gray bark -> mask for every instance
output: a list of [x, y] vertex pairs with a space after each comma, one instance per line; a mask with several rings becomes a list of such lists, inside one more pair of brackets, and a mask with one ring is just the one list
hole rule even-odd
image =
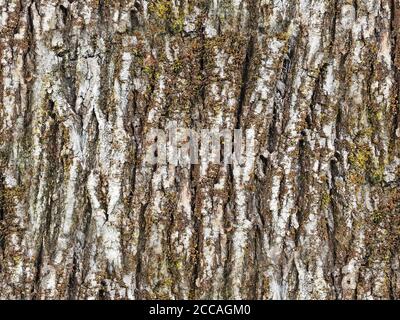
[[[400, 135], [399, 88], [400, 76], [400, 0], [200, 0], [116, 1], [0, 0], [0, 298], [7, 299], [205, 299], [226, 298], [271, 299], [396, 299], [400, 297], [399, 217]], [[255, 163], [249, 168], [207, 164], [185, 166], [163, 165], [147, 166], [143, 160], [148, 146], [145, 135], [152, 128], [162, 128], [171, 120], [187, 128], [255, 129]]]

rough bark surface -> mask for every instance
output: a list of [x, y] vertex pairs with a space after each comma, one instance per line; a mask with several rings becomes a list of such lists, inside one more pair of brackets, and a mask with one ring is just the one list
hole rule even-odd
[[[399, 107], [400, 77], [400, 0], [160, 0], [156, 1], [132, 0], [0, 0], [0, 299], [148, 299], [235, 298], [262, 299], [400, 299], [400, 116]], [[160, 128], [173, 119], [180, 126], [194, 128], [254, 128], [256, 137], [255, 160], [250, 168], [206, 164], [183, 166], [145, 164], [146, 134], [151, 128]]]

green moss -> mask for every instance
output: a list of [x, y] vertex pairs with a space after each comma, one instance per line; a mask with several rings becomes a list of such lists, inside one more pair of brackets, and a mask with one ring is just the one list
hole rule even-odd
[[370, 184], [378, 184], [382, 182], [384, 177], [384, 171], [385, 167], [383, 163], [378, 162], [378, 160], [373, 157], [372, 151], [368, 147], [364, 146], [360, 146], [354, 151], [349, 155], [349, 162], [352, 168], [352, 172], [349, 176], [351, 181], [356, 184], [361, 184], [365, 182], [366, 178]]
[[181, 61], [178, 60], [174, 62], [173, 67], [173, 72], [177, 74], [180, 73], [183, 67], [183, 65]]
[[183, 32], [184, 22], [184, 17], [182, 12], [178, 14], [178, 18], [173, 10], [172, 1], [166, 0], [157, 0], [159, 1], [152, 2], [149, 6], [149, 13], [155, 18], [158, 31], [167, 31], [173, 34], [177, 34]]
[[361, 148], [356, 151], [350, 154], [349, 159], [350, 164], [356, 168], [357, 169], [364, 171], [367, 169], [367, 165], [371, 157], [371, 153], [369, 149], [367, 148]]
[[376, 114], [376, 118], [379, 122], [380, 121], [383, 119], [383, 115], [382, 111], [378, 111]]
[[15, 265], [17, 265], [23, 261], [21, 260], [23, 260], [21, 256], [17, 255], [14, 255], [12, 259]]
[[172, 287], [173, 283], [173, 280], [170, 278], [168, 278], [164, 280], [163, 285], [167, 287]]
[[181, 15], [179, 18], [175, 19], [172, 23], [171, 30], [172, 28], [173, 33], [181, 33], [183, 31], [184, 23], [184, 19]]
[[382, 221], [385, 215], [384, 214], [382, 211], [377, 211], [373, 213], [372, 218], [373, 223], [378, 224]]
[[154, 71], [154, 67], [152, 66], [144, 66], [143, 71], [146, 74], [150, 76], [152, 75]]
[[383, 181], [384, 173], [384, 169], [382, 166], [371, 171], [370, 175], [369, 179], [370, 178], [371, 183], [376, 184], [381, 183]]
[[160, 0], [150, 4], [149, 9], [150, 13], [152, 13], [156, 15], [159, 19], [166, 20], [170, 14], [172, 10], [171, 1], [165, 0]]
[[323, 207], [327, 207], [330, 203], [331, 199], [329, 193], [325, 192], [324, 192], [322, 196], [321, 202], [322, 200], [322, 205]]

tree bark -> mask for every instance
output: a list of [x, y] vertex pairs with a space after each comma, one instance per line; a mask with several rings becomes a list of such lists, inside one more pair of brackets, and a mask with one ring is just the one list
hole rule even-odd
[[[400, 295], [400, 178], [400, 0], [173, 0], [70, 1], [66, 0], [0, 0], [0, 299], [334, 299], [398, 299]], [[199, 165], [177, 166], [171, 164], [145, 165], [145, 155], [149, 146], [145, 137], [151, 128], [164, 128], [170, 120], [186, 128], [253, 129], [255, 133], [255, 159], [250, 168], [209, 164], [204, 158]]]

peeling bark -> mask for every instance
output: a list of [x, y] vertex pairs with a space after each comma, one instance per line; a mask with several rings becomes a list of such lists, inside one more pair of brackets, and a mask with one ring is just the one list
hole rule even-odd
[[[400, 260], [398, 247], [400, 232], [400, 117], [399, 106], [400, 80], [400, 0], [279, 0], [176, 0], [134, 1], [0, 0], [0, 298], [7, 299], [315, 299], [398, 299], [400, 295]], [[170, 120], [186, 128], [251, 129], [255, 131], [255, 160], [251, 167], [235, 167], [202, 163], [188, 166], [161, 165], [147, 166], [144, 161], [148, 143], [145, 138], [150, 128], [164, 128]]]

